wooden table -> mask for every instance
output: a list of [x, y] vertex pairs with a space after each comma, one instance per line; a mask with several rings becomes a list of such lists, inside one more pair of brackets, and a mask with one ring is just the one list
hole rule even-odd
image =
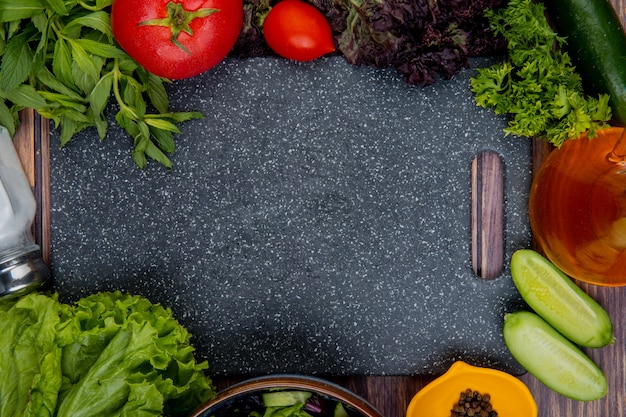
[[[609, 288], [586, 285], [581, 283], [581, 287], [586, 291], [608, 310], [614, 324], [616, 341], [614, 345], [599, 349], [586, 349], [587, 354], [606, 372], [609, 383], [609, 394], [603, 399], [591, 402], [578, 402], [562, 397], [545, 387], [529, 374], [523, 375], [520, 379], [528, 385], [538, 404], [540, 417], [617, 417], [626, 416], [626, 287]], [[25, 110], [22, 114], [22, 122], [15, 138], [15, 143], [23, 163], [24, 169], [38, 199], [38, 214], [33, 228], [36, 241], [40, 244], [45, 262], [50, 262], [50, 206], [49, 183], [50, 178], [49, 161], [49, 125], [31, 110]], [[365, 376], [334, 378], [336, 382], [359, 394], [367, 399], [387, 417], [403, 417], [409, 402], [414, 395], [434, 377], [423, 376]], [[536, 169], [549, 151], [542, 143], [535, 143], [533, 159]], [[611, 0], [622, 22], [626, 27], [626, 0]], [[240, 379], [220, 378], [214, 381], [220, 390]]]

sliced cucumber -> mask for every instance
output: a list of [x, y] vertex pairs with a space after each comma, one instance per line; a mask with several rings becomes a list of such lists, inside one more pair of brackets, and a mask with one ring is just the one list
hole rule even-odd
[[347, 417], [349, 416], [344, 406], [341, 402], [337, 402], [335, 408], [333, 417]]
[[515, 359], [531, 374], [549, 388], [562, 395], [576, 400], [587, 401], [599, 399], [605, 396], [608, 390], [606, 377], [600, 368], [578, 348], [564, 337], [534, 312], [520, 311], [513, 313], [506, 314], [504, 318], [503, 335], [507, 347]]
[[291, 390], [284, 391], [277, 391], [265, 393], [262, 394], [263, 404], [267, 407], [286, 407], [291, 406], [297, 404], [304, 404], [312, 395], [312, 393], [307, 391]]
[[568, 277], [548, 260], [535, 251], [528, 249], [515, 251], [512, 257], [511, 264], [511, 272], [514, 283], [527, 304], [546, 321], [571, 341], [581, 346], [588, 347], [601, 347], [614, 342], [612, 322], [607, 312]]

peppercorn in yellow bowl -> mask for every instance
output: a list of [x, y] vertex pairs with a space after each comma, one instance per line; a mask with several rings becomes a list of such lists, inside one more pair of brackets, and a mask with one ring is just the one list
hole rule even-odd
[[[480, 398], [483, 404], [482, 410], [488, 409], [489, 404], [499, 417], [537, 417], [537, 406], [531, 393], [525, 384], [517, 378], [505, 372], [493, 369], [473, 366], [461, 361], [456, 361], [445, 373], [428, 384], [413, 397], [407, 409], [406, 417], [449, 417], [453, 415], [451, 412], [458, 403], [462, 393], [469, 389], [472, 396], [475, 392], [486, 398]], [[465, 415], [482, 416], [479, 412], [473, 411]], [[477, 409], [479, 404], [475, 404]]]

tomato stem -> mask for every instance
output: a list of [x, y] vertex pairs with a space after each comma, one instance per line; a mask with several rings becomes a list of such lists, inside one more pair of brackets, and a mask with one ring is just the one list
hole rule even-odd
[[182, 31], [190, 36], [193, 36], [193, 31], [190, 24], [195, 18], [204, 18], [220, 11], [219, 9], [213, 8], [201, 8], [195, 11], [189, 11], [184, 8], [183, 4], [171, 1], [166, 5], [167, 17], [158, 19], [152, 19], [140, 22], [138, 26], [156, 26], [169, 27], [171, 31], [171, 35], [170, 39], [172, 43], [190, 55], [191, 53], [178, 39]]

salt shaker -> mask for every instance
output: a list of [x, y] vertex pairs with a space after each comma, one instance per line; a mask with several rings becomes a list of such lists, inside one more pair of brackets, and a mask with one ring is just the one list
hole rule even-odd
[[49, 270], [42, 258], [40, 248], [33, 240], [31, 228], [36, 212], [36, 201], [25, 175], [15, 148], [6, 128], [0, 126], [0, 297], [5, 298], [16, 297], [27, 293], [37, 288], [49, 278]]

